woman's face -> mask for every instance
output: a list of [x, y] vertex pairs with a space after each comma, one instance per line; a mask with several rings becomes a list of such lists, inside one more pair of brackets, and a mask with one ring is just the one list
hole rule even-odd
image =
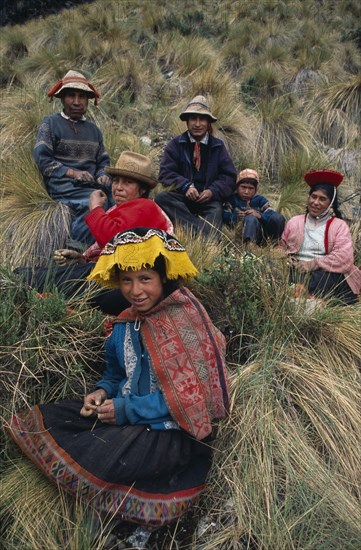
[[157, 271], [150, 269], [143, 269], [136, 271], [130, 270], [122, 271], [120, 272], [119, 281], [119, 286], [121, 291], [124, 296], [139, 313], [143, 313], [147, 312], [151, 309], [163, 299], [164, 295], [163, 283], [159, 274]]
[[139, 182], [135, 180], [128, 177], [118, 176], [113, 176], [112, 181], [112, 195], [117, 206], [131, 200], [136, 199], [141, 197], [143, 193], [140, 186]]
[[312, 191], [308, 198], [307, 207], [309, 214], [313, 217], [318, 217], [324, 213], [330, 205], [331, 201], [324, 190], [318, 190], [316, 191]]

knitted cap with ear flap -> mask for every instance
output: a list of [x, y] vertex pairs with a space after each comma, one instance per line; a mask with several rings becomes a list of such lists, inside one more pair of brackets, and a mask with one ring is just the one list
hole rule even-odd
[[73, 89], [80, 90], [86, 92], [87, 96], [94, 99], [94, 104], [97, 105], [100, 94], [90, 82], [80, 73], [76, 71], [70, 70], [66, 74], [63, 79], [59, 80], [47, 94], [51, 101], [55, 97], [62, 97], [62, 92], [66, 89]]
[[259, 176], [257, 171], [252, 169], [247, 168], [247, 169], [242, 170], [239, 174], [237, 178], [237, 184], [241, 183], [242, 180], [248, 179], [252, 179], [256, 180], [257, 184], [259, 184]]

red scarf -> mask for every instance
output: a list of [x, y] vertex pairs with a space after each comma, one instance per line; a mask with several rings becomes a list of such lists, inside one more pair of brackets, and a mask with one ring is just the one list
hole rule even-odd
[[195, 144], [193, 156], [193, 160], [196, 170], [198, 171], [200, 170], [201, 162], [201, 153], [200, 144], [197, 140], [195, 143]]

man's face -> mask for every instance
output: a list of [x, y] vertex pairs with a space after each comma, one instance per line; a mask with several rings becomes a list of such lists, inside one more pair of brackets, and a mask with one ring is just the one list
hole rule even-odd
[[242, 182], [237, 187], [237, 193], [239, 197], [243, 200], [247, 201], [251, 200], [254, 196], [256, 192], [256, 186], [250, 183]]
[[88, 97], [86, 93], [80, 90], [70, 88], [65, 90], [61, 98], [64, 114], [68, 116], [74, 120], [80, 120], [87, 110], [88, 102]]
[[187, 123], [188, 130], [194, 139], [198, 141], [201, 140], [206, 133], [208, 129], [209, 120], [207, 116], [203, 115], [196, 115], [191, 114], [188, 118]]

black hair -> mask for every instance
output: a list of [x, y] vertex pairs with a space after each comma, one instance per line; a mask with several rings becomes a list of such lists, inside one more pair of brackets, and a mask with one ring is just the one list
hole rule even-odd
[[139, 187], [141, 198], [149, 198], [150, 191], [151, 191], [150, 187], [146, 184], [140, 181], [138, 181]]
[[[336, 217], [342, 219], [342, 215], [339, 209], [337, 189], [336, 187], [330, 184], [326, 183], [319, 183], [314, 185], [310, 188], [309, 195], [309, 196], [315, 191], [321, 190], [324, 191], [332, 204], [332, 208]], [[333, 199], [335, 189], [336, 191], [334, 201]]]
[[244, 183], [248, 183], [254, 185], [256, 188], [258, 185], [258, 183], [256, 179], [254, 178], [242, 178], [241, 180], [237, 182], [237, 186]]
[[164, 256], [160, 254], [155, 260], [154, 265], [151, 269], [152, 269], [158, 273], [163, 283], [164, 293], [164, 297], [166, 297], [176, 290], [179, 286], [178, 280], [171, 280], [167, 279], [166, 272], [166, 267], [165, 260]]
[[[164, 297], [168, 296], [177, 289], [178, 289], [180, 285], [178, 280], [171, 280], [167, 279], [166, 273], [166, 269], [165, 260], [164, 256], [160, 254], [156, 259], [153, 266], [146, 265], [144, 269], [151, 269], [157, 272], [161, 279], [163, 287], [164, 293]], [[115, 265], [115, 273], [118, 278], [121, 271], [122, 271], [118, 265]]]
[[92, 99], [94, 98], [94, 94], [93, 93], [86, 90], [82, 90], [78, 88], [65, 87], [58, 95], [58, 98], [62, 99], [67, 93], [74, 91], [80, 92], [84, 93], [87, 97], [88, 99]]

